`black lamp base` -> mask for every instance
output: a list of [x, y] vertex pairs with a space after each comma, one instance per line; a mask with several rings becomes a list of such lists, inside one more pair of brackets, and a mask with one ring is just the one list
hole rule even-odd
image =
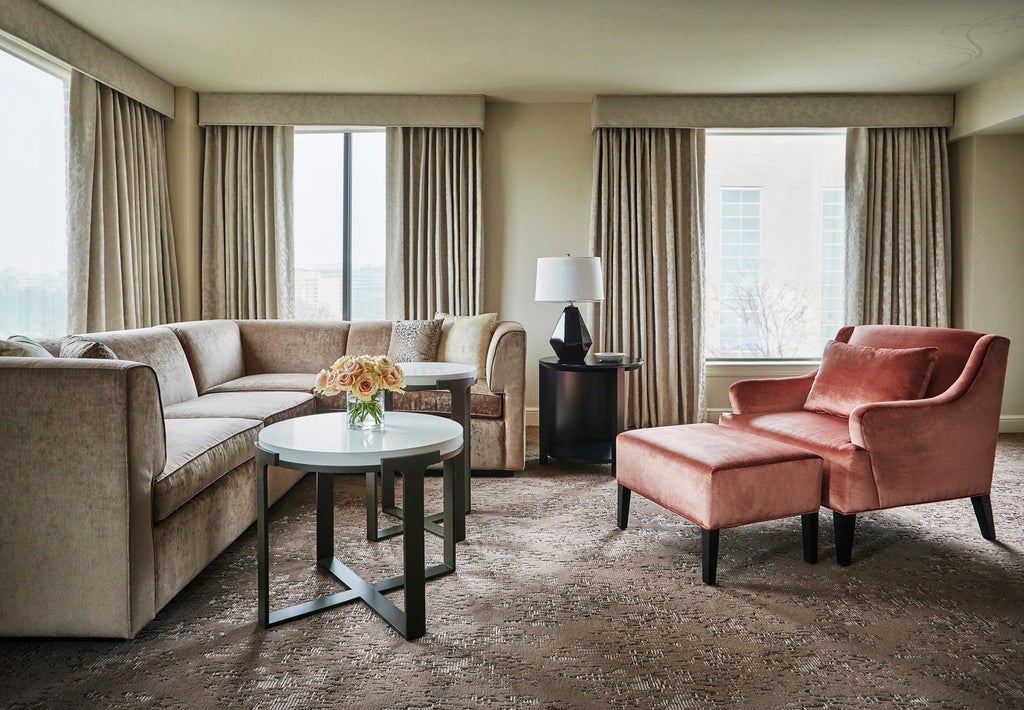
[[565, 307], [549, 341], [560, 361], [565, 362], [583, 362], [593, 342], [589, 332], [577, 307], [571, 304]]

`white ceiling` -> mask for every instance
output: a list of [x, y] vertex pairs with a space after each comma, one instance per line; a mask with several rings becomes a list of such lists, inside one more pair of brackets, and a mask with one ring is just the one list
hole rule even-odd
[[946, 92], [965, 88], [1024, 58], [1024, 0], [450, 0], [46, 0], [42, 3], [173, 84], [203, 91], [484, 94], [492, 99], [531, 102], [587, 102], [596, 94], [860, 92]]

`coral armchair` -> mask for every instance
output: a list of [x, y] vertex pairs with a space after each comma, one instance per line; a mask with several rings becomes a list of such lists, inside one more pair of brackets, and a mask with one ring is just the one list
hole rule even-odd
[[818, 370], [806, 376], [736, 382], [730, 390], [732, 413], [722, 415], [720, 425], [807, 449], [823, 457], [822, 504], [834, 512], [837, 563], [850, 564], [856, 513], [952, 499], [971, 498], [983, 537], [995, 540], [990, 494], [1009, 341], [1004, 337], [954, 329], [880, 325], [841, 328], [835, 339], [837, 343], [888, 349], [935, 348], [927, 353], [935, 361], [922, 398], [869, 402], [854, 407], [847, 417], [805, 409]]

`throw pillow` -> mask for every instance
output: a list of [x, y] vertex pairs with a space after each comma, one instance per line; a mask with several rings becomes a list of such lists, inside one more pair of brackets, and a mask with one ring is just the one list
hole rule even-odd
[[17, 335], [12, 335], [6, 340], [0, 340], [0, 356], [53, 358], [53, 355], [45, 347], [33, 340], [25, 336]]
[[105, 344], [83, 338], [79, 336], [68, 336], [64, 341], [61, 347], [60, 358], [75, 358], [108, 359], [114, 360], [118, 359], [116, 354]]
[[438, 350], [437, 361], [450, 362], [471, 365], [477, 368], [477, 376], [479, 380], [484, 380], [486, 371], [486, 359], [491, 337], [497, 325], [497, 313], [490, 313], [473, 316], [455, 316], [439, 313], [435, 317], [444, 319]]
[[437, 355], [443, 321], [441, 318], [432, 320], [400, 320], [393, 323], [388, 355], [396, 362], [420, 362], [433, 361]]
[[821, 364], [804, 405], [804, 409], [848, 418], [855, 408], [865, 403], [919, 399], [925, 393], [937, 359], [937, 348], [931, 347], [899, 349], [880, 348], [852, 345], [830, 340], [825, 348]]

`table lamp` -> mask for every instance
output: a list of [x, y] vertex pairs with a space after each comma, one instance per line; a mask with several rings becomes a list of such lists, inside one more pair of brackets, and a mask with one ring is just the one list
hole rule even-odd
[[541, 257], [537, 259], [535, 302], [568, 302], [550, 338], [550, 344], [561, 362], [582, 362], [592, 344], [592, 339], [580, 313], [573, 302], [596, 302], [604, 299], [601, 257], [574, 257], [567, 255], [563, 257]]

